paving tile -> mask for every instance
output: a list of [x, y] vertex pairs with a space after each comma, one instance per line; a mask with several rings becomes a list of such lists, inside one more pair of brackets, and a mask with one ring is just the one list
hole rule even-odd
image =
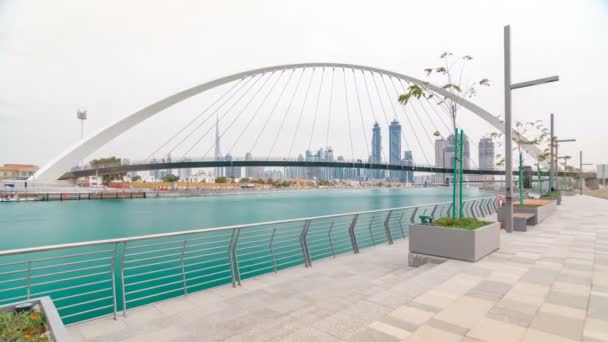
[[588, 318], [585, 323], [584, 331], [583, 334], [585, 338], [590, 338], [602, 341], [608, 341], [608, 321], [601, 320], [590, 318]]
[[371, 328], [367, 328], [357, 333], [348, 339], [349, 342], [396, 342], [401, 341], [401, 339], [387, 334], [380, 331], [376, 329]]
[[588, 306], [588, 301], [589, 297], [587, 296], [576, 295], [568, 293], [556, 291], [550, 291], [546, 298], [546, 301], [551, 303], [556, 304], [573, 307], [586, 310]]
[[522, 342], [574, 342], [580, 340], [574, 340], [566, 338], [556, 335], [541, 331], [533, 329], [528, 329], [525, 334]]
[[293, 333], [285, 337], [284, 341], [303, 342], [315, 341], [322, 342], [336, 342], [341, 340], [331, 335], [318, 330], [313, 328], [307, 327], [309, 328], [304, 328], [297, 330]]
[[459, 342], [462, 338], [462, 336], [432, 327], [425, 325], [423, 325], [403, 341], [410, 342], [424, 342], [428, 341], [439, 342]]
[[480, 282], [477, 286], [473, 288], [466, 293], [467, 296], [483, 299], [491, 301], [497, 301], [501, 299], [512, 287], [511, 285], [503, 282], [485, 280]]
[[531, 324], [531, 328], [553, 334], [575, 340], [580, 340], [583, 334], [584, 323], [585, 323], [583, 319], [576, 319], [545, 312], [540, 312], [535, 317]]
[[393, 326], [382, 322], [376, 321], [369, 325], [370, 328], [375, 329], [390, 336], [392, 336], [399, 339], [404, 339], [410, 335], [411, 334], [409, 331], [399, 328]]
[[575, 319], [581, 320], [585, 319], [586, 314], [585, 310], [575, 308], [566, 306], [553, 304], [546, 301], [540, 308], [540, 312], [543, 312], [557, 315]]
[[410, 323], [415, 325], [419, 325], [423, 324], [432, 317], [435, 313], [422, 310], [415, 307], [407, 306], [403, 306], [389, 314], [393, 317]]
[[495, 302], [466, 296], [464, 296], [448, 305], [445, 309], [435, 316], [434, 318], [456, 325], [466, 328], [470, 328], [479, 320], [494, 306]]
[[447, 306], [456, 299], [451, 295], [443, 292], [432, 290], [415, 299], [414, 302], [423, 304], [438, 308], [443, 308], [447, 307]]
[[589, 317], [597, 319], [601, 319], [607, 321], [608, 321], [608, 294], [604, 293], [599, 293], [593, 294], [593, 292], [589, 299], [589, 308], [588, 306]]
[[467, 336], [488, 342], [512, 342], [519, 341], [523, 336], [526, 330], [519, 326], [498, 321], [491, 319], [485, 318], [480, 321], [468, 332]]

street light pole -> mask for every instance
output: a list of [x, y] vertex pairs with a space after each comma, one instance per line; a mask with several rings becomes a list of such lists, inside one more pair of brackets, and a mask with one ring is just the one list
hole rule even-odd
[[583, 166], [586, 165], [593, 165], [590, 163], [583, 163], [583, 151], [580, 151], [580, 168], [579, 172], [580, 184], [580, 195], [583, 195], [583, 186], [584, 182], [583, 171]]
[[510, 234], [513, 229], [513, 211], [512, 188], [512, 121], [511, 90], [516, 89], [523, 88], [548, 83], [560, 80], [558, 76], [553, 76], [540, 79], [513, 84], [511, 82], [511, 62], [510, 39], [510, 25], [504, 26], [504, 65], [505, 117], [504, 127], [505, 131], [505, 183], [506, 188], [505, 205], [505, 230]]
[[556, 189], [557, 190], [559, 190], [559, 165], [558, 160], [559, 162], [558, 149], [559, 143], [566, 142], [574, 142], [577, 140], [575, 139], [559, 139], [561, 140], [556, 139], [555, 142], [555, 162], [557, 174], [556, 183], [555, 181]]
[[554, 115], [552, 112], [550, 115], [550, 163], [549, 192], [551, 192], [553, 187], [554, 169], [554, 151], [555, 147], [554, 136]]
[[504, 27], [504, 75], [505, 107], [505, 121], [504, 125], [505, 137], [505, 188], [506, 192], [505, 199], [505, 230], [509, 233], [511, 233], [513, 228], [513, 211], [512, 188], [512, 135], [511, 90], [511, 63], [510, 40], [510, 26], [508, 25]]

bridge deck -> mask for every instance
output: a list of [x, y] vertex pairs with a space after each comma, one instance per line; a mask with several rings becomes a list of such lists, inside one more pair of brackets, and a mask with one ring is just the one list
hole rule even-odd
[[528, 232], [502, 233], [501, 249], [478, 263], [450, 261], [440, 265], [414, 269], [407, 267], [407, 241], [363, 250], [359, 255], [349, 255], [314, 263], [312, 268], [294, 268], [277, 274], [244, 281], [242, 288], [223, 287], [131, 311], [126, 318], [119, 317], [118, 321], [106, 318], [68, 327], [75, 341], [178, 341], [188, 340], [271, 341], [275, 340], [306, 341], [579, 341], [608, 341], [608, 200], [586, 197], [564, 197], [564, 202], [551, 217]]

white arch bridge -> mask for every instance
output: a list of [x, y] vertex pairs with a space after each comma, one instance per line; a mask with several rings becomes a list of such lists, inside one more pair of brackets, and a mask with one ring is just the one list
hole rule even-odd
[[[70, 171], [74, 166], [111, 141], [137, 125], [176, 104], [212, 89], [229, 84], [234, 85], [194, 120], [190, 122], [151, 154], [142, 164], [110, 167], [115, 172], [187, 167], [256, 166], [275, 166], [345, 167], [349, 165], [358, 168], [436, 172], [451, 172], [450, 168], [423, 166], [417, 167], [414, 163], [404, 164], [400, 162], [381, 163], [379, 158], [366, 162], [367, 158], [354, 158], [354, 141], [366, 143], [364, 150], [370, 151], [364, 126], [363, 139], [352, 137], [351, 116], [356, 117], [356, 107], [361, 117], [361, 125], [365, 126], [364, 122], [362, 94], [367, 94], [370, 106], [364, 111], [371, 113], [377, 123], [376, 114], [383, 113], [388, 126], [388, 112], [397, 116], [399, 106], [412, 130], [410, 134], [402, 133], [404, 143], [408, 145], [408, 138], [414, 137], [421, 150], [432, 148], [432, 133], [418, 129], [425, 125], [419, 114], [415, 112], [420, 124], [416, 123], [414, 114], [408, 114], [402, 105], [397, 103], [397, 96], [412, 84], [424, 85], [429, 92], [442, 96], [452, 96], [464, 108], [500, 132], [504, 132], [503, 122], [496, 116], [466, 99], [455, 95], [437, 86], [404, 74], [362, 65], [335, 63], [303, 63], [274, 66], [241, 72], [213, 80], [176, 93], [125, 117], [92, 134], [73, 145], [42, 167], [32, 178], [37, 181], [50, 183], [60, 180], [103, 172], [109, 172], [110, 168]], [[180, 163], [159, 163], [150, 158], [156, 153], [178, 141], [184, 142], [189, 136], [181, 140], [179, 134], [190, 132], [200, 132], [199, 128], [213, 117], [217, 117], [216, 136], [220, 136], [218, 127], [221, 120], [228, 129], [240, 119], [240, 115], [258, 94], [263, 99], [248, 122], [252, 122], [284, 75], [286, 80], [270, 110], [261, 110], [270, 113], [258, 137], [247, 142], [255, 147], [265, 130], [294, 75], [297, 81], [293, 95], [289, 101], [284, 116], [275, 121], [282, 123], [277, 134], [281, 135], [289, 111], [295, 108], [294, 99], [299, 90], [306, 90], [301, 109], [296, 111], [297, 122], [296, 133], [300, 127], [305, 106], [314, 108], [313, 135], [319, 109], [319, 99], [322, 89], [329, 88], [329, 116], [331, 113], [336, 69], [343, 74], [345, 106], [347, 112], [352, 161], [297, 161], [290, 156], [296, 137], [282, 145], [289, 146], [289, 151], [284, 158], [266, 158], [255, 160], [210, 160], [206, 156], [197, 161], [184, 161]], [[500, 174], [505, 172], [484, 170], [465, 166], [469, 174]], [[526, 146], [527, 153], [534, 158], [541, 152], [536, 146]], [[313, 81], [319, 84], [316, 102], [308, 99], [317, 91], [312, 87]], [[187, 150], [182, 160], [186, 160], [186, 155], [202, 140], [204, 136]], [[278, 139], [277, 135], [267, 155], [272, 155]], [[326, 137], [330, 139], [330, 122], [328, 118]], [[315, 71], [321, 71], [320, 81], [315, 80]], [[347, 75], [355, 87], [347, 88]], [[300, 86], [308, 71], [309, 81]], [[451, 133], [450, 127], [443, 122], [447, 134]], [[238, 146], [242, 131], [233, 144]], [[430, 143], [422, 143], [420, 137], [428, 139]], [[202, 121], [196, 122], [203, 114], [207, 115]], [[378, 98], [372, 102], [373, 90]], [[436, 115], [443, 121], [436, 109], [432, 108]], [[247, 101], [251, 90], [255, 94]], [[435, 125], [431, 119], [426, 125]], [[420, 104], [419, 111], [427, 108]], [[518, 132], [514, 130], [514, 136], [519, 136]], [[213, 144], [205, 144], [212, 149]], [[226, 115], [219, 115], [222, 110]], [[204, 135], [211, 131], [211, 126]]]

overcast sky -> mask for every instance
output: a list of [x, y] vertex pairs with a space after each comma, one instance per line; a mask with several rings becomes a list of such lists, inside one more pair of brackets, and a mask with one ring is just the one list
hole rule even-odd
[[[0, 137], [0, 163], [30, 162], [42, 165], [79, 139], [80, 126], [75, 114], [77, 107], [87, 108], [89, 115], [85, 130], [89, 133], [178, 91], [232, 73], [270, 65], [305, 62], [338, 62], [368, 65], [423, 78], [423, 68], [436, 64], [438, 54], [447, 50], [476, 57], [471, 73], [489, 78], [493, 84], [473, 101], [497, 115], [503, 115], [503, 25], [512, 25], [513, 77], [515, 82], [558, 74], [561, 82], [513, 92], [514, 118], [521, 120], [548, 120], [551, 111], [556, 115], [556, 130], [559, 138], [576, 138], [577, 142], [562, 146], [560, 152], [574, 156], [573, 161], [578, 163], [578, 150], [584, 150], [586, 162], [608, 163], [606, 136], [608, 124], [608, 109], [606, 104], [608, 45], [608, 0], [581, 0], [441, 1], [316, 1], [194, 1], [56, 0], [52, 1], [0, 0]], [[208, 100], [200, 99], [171, 109], [121, 137], [95, 154], [112, 154], [132, 158], [142, 158], [173, 131], [166, 129], [171, 122], [185, 123]], [[468, 131], [481, 130], [483, 125], [472, 120], [464, 125]], [[342, 146], [349, 137], [337, 135], [332, 145]]]

